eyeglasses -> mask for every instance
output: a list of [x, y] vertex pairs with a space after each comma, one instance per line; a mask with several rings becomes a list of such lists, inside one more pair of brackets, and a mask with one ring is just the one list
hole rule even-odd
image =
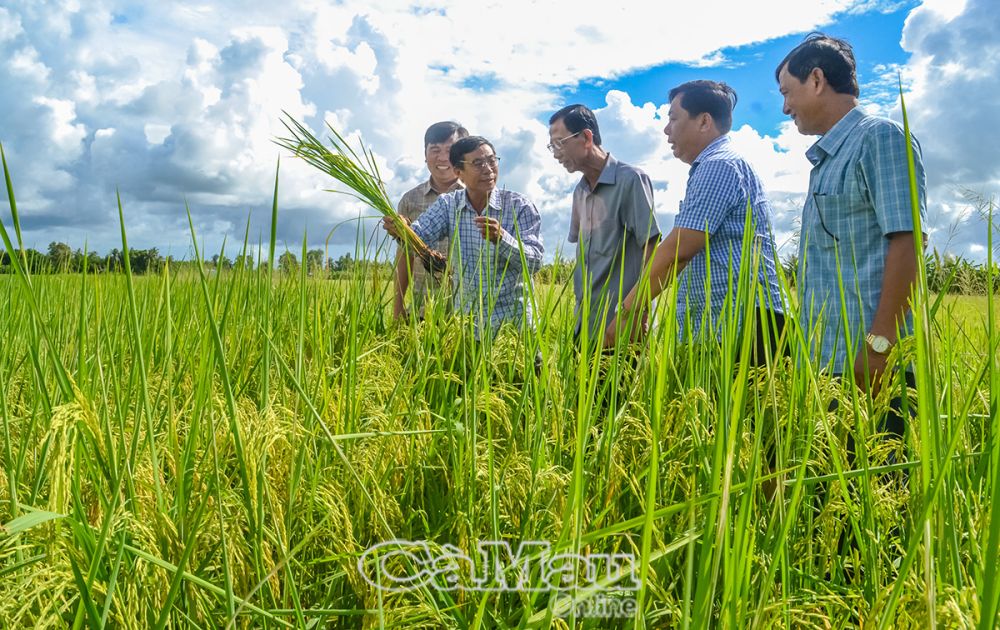
[[565, 142], [566, 141], [583, 132], [583, 130], [579, 131], [559, 139], [553, 139], [550, 143], [546, 145], [548, 150], [551, 152], [562, 149]]
[[472, 161], [462, 161], [461, 164], [469, 164], [480, 171], [484, 171], [488, 168], [492, 170], [497, 170], [500, 157], [496, 156], [491, 156], [487, 158], [479, 158]]

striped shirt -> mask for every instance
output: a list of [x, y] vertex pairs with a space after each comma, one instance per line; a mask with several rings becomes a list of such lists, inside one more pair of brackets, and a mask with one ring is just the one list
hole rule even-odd
[[503, 322], [510, 322], [520, 327], [522, 320], [532, 327], [531, 276], [541, 266], [543, 251], [540, 214], [532, 202], [521, 194], [507, 190], [493, 189], [483, 215], [498, 219], [504, 231], [497, 244], [483, 238], [481, 231], [472, 220], [479, 215], [469, 202], [466, 191], [460, 190], [444, 194], [412, 224], [413, 230], [426, 242], [434, 242], [444, 238], [449, 239], [448, 256], [452, 271], [455, 311], [474, 315], [477, 333], [485, 326], [495, 332]]
[[723, 307], [730, 292], [730, 281], [735, 289], [739, 277], [748, 203], [750, 210], [750, 226], [753, 231], [753, 245], [759, 253], [758, 280], [766, 296], [760, 307], [784, 313], [775, 267], [775, 247], [770, 223], [771, 207], [759, 176], [750, 164], [733, 149], [728, 133], [712, 141], [692, 163], [684, 198], [674, 225], [678, 227], [705, 232], [709, 235], [706, 251], [700, 252], [691, 259], [679, 277], [677, 312], [679, 331], [685, 336], [686, 318], [690, 318], [692, 339], [697, 338], [702, 328], [703, 318], [709, 317], [710, 329], [718, 330]]
[[[881, 296], [884, 268], [890, 233], [914, 231], [904, 129], [900, 124], [887, 119], [867, 115], [857, 106], [840, 120], [807, 151], [806, 156], [813, 165], [803, 212], [799, 252], [799, 298], [801, 323], [811, 338], [820, 363], [836, 374], [853, 369], [854, 356], [848, 356], [846, 340], [851, 339], [856, 353], [871, 324]], [[922, 225], [926, 215], [925, 177], [919, 143], [911, 136], [919, 201], [919, 220]], [[905, 328], [910, 329], [913, 323], [908, 315]], [[840, 292], [840, 279], [843, 283], [843, 301]]]

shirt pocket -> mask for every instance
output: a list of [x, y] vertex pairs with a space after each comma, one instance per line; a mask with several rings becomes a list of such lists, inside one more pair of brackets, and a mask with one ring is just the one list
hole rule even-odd
[[608, 217], [594, 227], [589, 234], [583, 234], [587, 241], [586, 246], [591, 253], [605, 257], [613, 257], [621, 247], [625, 228], [613, 217]]
[[860, 193], [852, 192], [848, 193], [830, 194], [812, 193], [815, 212], [811, 218], [809, 238], [814, 240], [818, 246], [825, 249], [842, 248], [849, 245], [858, 231], [868, 229], [864, 201]]

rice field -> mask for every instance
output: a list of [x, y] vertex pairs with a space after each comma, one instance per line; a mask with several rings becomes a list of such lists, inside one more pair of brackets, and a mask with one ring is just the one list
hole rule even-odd
[[[807, 360], [809, 334], [792, 321], [777, 355], [757, 369], [740, 360], [750, 345], [731, 309], [719, 343], [677, 345], [671, 299], [659, 299], [655, 328], [640, 346], [580, 353], [573, 339], [572, 290], [561, 284], [535, 287], [536, 328], [474, 338], [472, 321], [449, 314], [442, 299], [419, 325], [390, 320], [390, 277], [363, 264], [337, 282], [262, 268], [176, 274], [168, 267], [158, 276], [70, 274], [0, 276], [0, 416], [3, 430], [0, 473], [0, 618], [4, 627], [225, 628], [705, 628], [992, 628], [997, 620], [1000, 531], [1000, 361], [997, 300], [917, 293], [914, 336], [894, 349], [892, 363], [914, 365], [918, 387], [907, 394], [918, 410], [901, 442], [876, 432], [898, 380], [871, 402], [851, 383], [832, 380]], [[21, 237], [12, 191], [13, 232], [2, 230], [8, 252]], [[854, 461], [845, 453], [848, 433], [860, 443]], [[264, 258], [275, 260], [274, 234]]]

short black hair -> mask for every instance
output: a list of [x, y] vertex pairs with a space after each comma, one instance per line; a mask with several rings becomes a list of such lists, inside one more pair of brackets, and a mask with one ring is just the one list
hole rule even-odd
[[461, 124], [453, 121], [444, 121], [435, 123], [428, 127], [424, 135], [424, 145], [426, 150], [429, 145], [434, 144], [442, 143], [450, 139], [453, 135], [457, 134], [459, 139], [466, 137], [470, 134]]
[[708, 80], [694, 80], [682, 84], [670, 90], [668, 100], [672, 102], [680, 94], [680, 106], [693, 117], [704, 113], [708, 113], [719, 131], [724, 134], [729, 132], [732, 126], [732, 112], [737, 102], [738, 98], [734, 89], [725, 83]]
[[804, 82], [813, 69], [818, 68], [822, 70], [826, 80], [834, 91], [838, 93], [859, 96], [860, 92], [856, 74], [856, 63], [852, 47], [846, 40], [828, 36], [821, 32], [812, 32], [779, 63], [775, 71], [775, 80], [779, 80], [781, 69], [787, 65], [787, 70], [790, 75], [796, 77], [800, 82]]
[[573, 104], [562, 108], [551, 116], [549, 120], [549, 126], [562, 119], [568, 131], [573, 134], [579, 133], [586, 129], [590, 129], [592, 132], [594, 144], [601, 147], [601, 137], [596, 117], [591, 109], [581, 104]]
[[465, 155], [479, 148], [480, 146], [487, 145], [496, 153], [494, 146], [485, 138], [481, 136], [468, 136], [460, 139], [450, 146], [449, 160], [454, 168], [460, 168]]

